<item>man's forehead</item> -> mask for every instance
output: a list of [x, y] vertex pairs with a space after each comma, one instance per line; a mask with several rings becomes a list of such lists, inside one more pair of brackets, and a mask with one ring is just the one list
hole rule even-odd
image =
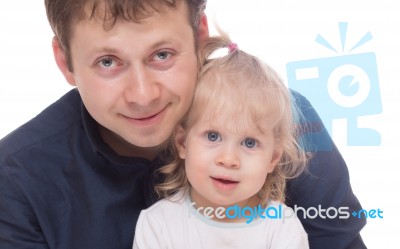
[[[146, 15], [139, 20], [131, 20], [124, 17], [123, 16], [116, 20], [112, 20], [100, 12], [94, 16], [89, 16], [88, 12], [85, 17], [80, 19], [80, 20], [72, 25], [71, 40], [73, 40], [76, 33], [88, 32], [94, 34], [99, 38], [107, 38], [113, 36], [113, 33], [120, 33], [118, 30], [124, 27], [130, 26], [129, 30], [125, 30], [122, 34], [130, 31], [135, 32], [140, 36], [146, 34], [159, 33], [158, 37], [166, 36], [171, 38], [171, 33], [176, 32], [177, 29], [181, 29], [183, 25], [190, 25], [186, 9], [182, 3], [175, 8], [164, 8], [163, 10], [157, 11], [153, 9], [148, 11]], [[86, 11], [89, 12], [90, 8]]]
[[123, 1], [122, 3], [118, 4], [114, 1], [99, 0], [101, 1], [86, 1], [83, 10], [83, 14], [77, 21], [84, 19], [93, 20], [102, 23], [105, 28], [110, 29], [119, 20], [139, 23], [152, 16], [157, 13], [179, 9], [183, 6], [186, 6], [186, 1], [178, 0], [162, 0], [140, 1]]
[[97, 58], [106, 54], [116, 56], [122, 59], [133, 58], [143, 58], [158, 49], [167, 47], [176, 51], [184, 52], [191, 51], [195, 43], [192, 27], [189, 22], [184, 10], [182, 15], [177, 13], [178, 9], [172, 9], [171, 11], [156, 13], [152, 16], [144, 19], [139, 23], [122, 20], [118, 20], [110, 29], [105, 29], [101, 20], [89, 19], [80, 20], [71, 31], [70, 42], [71, 55], [78, 53], [87, 61], [92, 61]]

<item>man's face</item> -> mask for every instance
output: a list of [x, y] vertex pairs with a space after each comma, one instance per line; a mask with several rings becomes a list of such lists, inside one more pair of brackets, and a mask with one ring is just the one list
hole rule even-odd
[[197, 61], [193, 31], [188, 20], [186, 6], [180, 3], [178, 8], [154, 14], [138, 23], [118, 21], [112, 29], [107, 31], [103, 27], [103, 23], [95, 20], [84, 20], [79, 22], [74, 26], [70, 44], [73, 69], [72, 76], [69, 83], [77, 87], [88, 111], [97, 122], [103, 126], [101, 132], [103, 138], [117, 153], [128, 155], [132, 147], [154, 147], [163, 143], [171, 134], [175, 126], [189, 108], [192, 99], [197, 77]]

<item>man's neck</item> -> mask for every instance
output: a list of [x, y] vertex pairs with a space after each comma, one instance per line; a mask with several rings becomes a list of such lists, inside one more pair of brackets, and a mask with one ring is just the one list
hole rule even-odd
[[109, 130], [101, 126], [99, 126], [100, 135], [102, 139], [114, 152], [120, 156], [131, 157], [143, 158], [152, 161], [156, 156], [162, 147], [162, 145], [155, 147], [139, 147], [132, 144], [125, 140], [121, 137]]

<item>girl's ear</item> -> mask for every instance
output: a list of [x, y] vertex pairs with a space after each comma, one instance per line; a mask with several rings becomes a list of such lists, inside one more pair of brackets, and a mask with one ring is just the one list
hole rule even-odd
[[280, 146], [275, 148], [271, 158], [271, 161], [269, 165], [268, 172], [269, 173], [271, 173], [278, 164], [280, 161], [283, 154], [283, 148]]
[[57, 37], [54, 37], [52, 41], [52, 45], [54, 57], [57, 65], [60, 70], [69, 84], [73, 86], [77, 86], [76, 85], [75, 79], [73, 74], [70, 70], [68, 66], [67, 60], [64, 49], [62, 47]]
[[186, 155], [185, 138], [186, 138], [185, 133], [185, 131], [182, 125], [178, 125], [175, 131], [174, 137], [175, 145], [177, 149], [179, 156], [181, 159], [185, 159]]

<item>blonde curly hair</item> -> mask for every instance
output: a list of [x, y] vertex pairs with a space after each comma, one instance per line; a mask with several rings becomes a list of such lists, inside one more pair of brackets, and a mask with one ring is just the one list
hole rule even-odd
[[[266, 116], [272, 122], [275, 139], [283, 149], [283, 153], [279, 163], [267, 177], [264, 185], [258, 194], [264, 206], [268, 200], [272, 200], [284, 202], [285, 196], [286, 181], [297, 176], [305, 170], [308, 156], [299, 142], [296, 121], [299, 117], [298, 109], [292, 99], [289, 91], [275, 71], [256, 57], [234, 47], [227, 55], [211, 59], [210, 57], [217, 49], [232, 47], [232, 42], [227, 34], [221, 32], [220, 36], [212, 37], [206, 42], [200, 51], [199, 58], [202, 67], [199, 74], [199, 78], [191, 108], [181, 123], [186, 134], [199, 118], [205, 115], [212, 119], [223, 113], [229, 113], [233, 121], [228, 125], [241, 125], [247, 122], [252, 122], [260, 127]], [[189, 190], [190, 186], [185, 173], [184, 160], [179, 158], [178, 152], [174, 144], [169, 145], [174, 160], [158, 170], [164, 177], [164, 182], [156, 186], [157, 193], [162, 197], [167, 197], [180, 191], [184, 192]], [[247, 119], [243, 120], [243, 113]], [[241, 117], [239, 121], [239, 112]]]

